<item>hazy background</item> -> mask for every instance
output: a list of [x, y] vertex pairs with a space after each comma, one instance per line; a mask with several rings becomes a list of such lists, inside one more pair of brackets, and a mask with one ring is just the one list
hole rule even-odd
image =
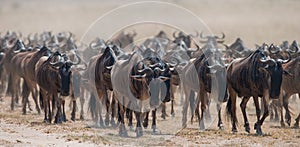
[[[192, 0], [188, 1], [178, 0], [168, 0], [167, 2], [173, 3], [181, 6], [191, 11], [201, 18], [209, 27], [213, 33], [217, 34], [224, 32], [226, 35], [225, 43], [230, 44], [239, 36], [243, 39], [247, 46], [253, 47], [255, 43], [260, 44], [264, 42], [271, 43], [280, 43], [284, 40], [300, 40], [299, 36], [300, 32], [300, 1], [294, 0], [221, 0]], [[75, 33], [77, 38], [81, 38], [84, 33], [91, 24], [98, 18], [110, 10], [129, 3], [136, 2], [135, 0], [117, 0], [113, 1], [95, 0], [53, 0], [49, 1], [43, 0], [0, 0], [0, 31], [2, 34], [8, 30], [14, 30], [19, 31], [26, 35], [29, 33], [39, 32], [51, 30], [56, 32], [63, 31], [70, 31]], [[170, 18], [180, 22], [182, 18], [176, 15], [174, 16], [170, 15]], [[181, 22], [187, 25], [194, 25], [187, 22]], [[161, 14], [168, 12], [168, 10], [163, 10]], [[141, 9], [141, 11], [147, 11], [147, 9]]]

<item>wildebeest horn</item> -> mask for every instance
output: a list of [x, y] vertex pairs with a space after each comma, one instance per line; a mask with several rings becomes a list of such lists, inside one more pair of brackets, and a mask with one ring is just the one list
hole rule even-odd
[[77, 62], [73, 63], [75, 62], [71, 61], [72, 65], [76, 65], [80, 64], [82, 59], [75, 53], [76, 59], [77, 57]]
[[273, 59], [264, 59], [260, 58], [258, 61], [262, 63], [264, 63], [268, 65], [272, 64], [272, 66], [276, 64], [275, 60]]
[[225, 35], [223, 31], [222, 33], [222, 37], [216, 36], [215, 35], [216, 39], [224, 39], [225, 37]]
[[163, 72], [167, 69], [164, 68], [162, 69], [158, 67], [157, 67], [153, 70], [159, 70], [157, 71]]
[[173, 59], [177, 62], [173, 63], [168, 63], [166, 64], [170, 66], [170, 69], [172, 67], [176, 67], [180, 62], [181, 61], [177, 58], [171, 58]]
[[219, 64], [214, 64], [216, 65], [206, 66], [210, 69], [214, 69], [219, 70], [223, 68], [224, 68], [226, 67]]
[[294, 40], [288, 50], [289, 52], [293, 53], [297, 53], [299, 49], [299, 48], [298, 44], [296, 40]]
[[203, 36], [203, 32], [200, 33], [200, 38], [205, 39], [207, 39], [207, 36]]
[[142, 78], [146, 77], [146, 74], [142, 74], [144, 75], [131, 75], [131, 78]]
[[135, 30], [133, 30], [132, 38], [133, 36], [134, 38], [137, 34]]
[[272, 44], [268, 47], [268, 51], [272, 54], [276, 54], [280, 52], [278, 51], [280, 51], [278, 47], [276, 47]]
[[77, 68], [77, 70], [86, 70], [87, 68], [87, 63], [83, 62], [84, 68]]
[[196, 43], [195, 46], [196, 44], [196, 49], [188, 48], [187, 51], [194, 52], [198, 51], [200, 48]]
[[286, 54], [287, 52], [288, 58], [284, 60], [282, 59], [277, 59], [277, 61], [283, 63], [284, 64], [289, 62], [290, 60], [291, 62], [291, 56], [290, 52], [286, 51], [285, 50]]
[[176, 38], [179, 36], [176, 36], [177, 31], [176, 31], [174, 32], [173, 33], [173, 37]]
[[160, 63], [154, 63], [156, 64], [151, 64], [148, 66], [152, 68], [153, 67], [160, 66], [162, 64]]
[[196, 30], [196, 35], [191, 34], [188, 36], [190, 36], [195, 38], [199, 36], [199, 32], [197, 31]]
[[164, 81], [171, 79], [169, 78], [171, 77], [159, 76], [158, 79], [160, 79]]

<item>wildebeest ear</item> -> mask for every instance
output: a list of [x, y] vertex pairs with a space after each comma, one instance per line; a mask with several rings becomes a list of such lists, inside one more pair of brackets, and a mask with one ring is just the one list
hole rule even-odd
[[292, 74], [288, 71], [287, 70], [283, 70], [283, 74], [289, 76], [293, 76], [293, 74]]

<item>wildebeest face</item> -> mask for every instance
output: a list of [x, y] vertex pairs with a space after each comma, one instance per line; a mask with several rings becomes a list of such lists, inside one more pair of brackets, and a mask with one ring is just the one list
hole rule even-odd
[[71, 69], [72, 64], [69, 62], [67, 62], [63, 64], [59, 69], [59, 71], [61, 79], [61, 95], [63, 96], [67, 96], [69, 95], [70, 87], [71, 72], [70, 68]]
[[275, 65], [271, 67], [269, 67], [270, 72], [271, 76], [270, 93], [269, 93], [271, 98], [278, 98], [279, 94], [280, 94], [280, 90], [282, 81], [282, 77], [283, 71], [282, 64], [280, 62], [276, 62], [276, 65]]

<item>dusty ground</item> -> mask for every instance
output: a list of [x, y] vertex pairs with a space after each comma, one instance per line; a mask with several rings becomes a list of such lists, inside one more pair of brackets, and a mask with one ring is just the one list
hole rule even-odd
[[[203, 132], [198, 130], [197, 123], [191, 124], [185, 129], [181, 130], [181, 106], [177, 105], [175, 118], [169, 117], [166, 120], [158, 119], [158, 124], [161, 134], [152, 135], [149, 128], [145, 130], [145, 135], [140, 138], [134, 138], [135, 135], [133, 131], [129, 131], [130, 137], [126, 138], [118, 137], [116, 129], [110, 128], [102, 129], [89, 127], [92, 123], [89, 119], [82, 121], [78, 120], [74, 122], [69, 121], [60, 125], [48, 124], [42, 123], [44, 114], [38, 115], [35, 110], [26, 115], [21, 115], [21, 108], [19, 107], [14, 111], [9, 111], [9, 97], [0, 102], [0, 144], [7, 146], [22, 146], [26, 145], [41, 146], [88, 146], [105, 145], [118, 146], [122, 145], [133, 146], [230, 146], [299, 146], [300, 142], [300, 130], [287, 127], [283, 128], [277, 123], [269, 122], [269, 117], [263, 126], [264, 136], [256, 136], [253, 127], [255, 120], [255, 112], [251, 100], [248, 106], [248, 116], [250, 117], [251, 133], [248, 134], [243, 131], [243, 121], [239, 108], [239, 132], [235, 134], [230, 133], [230, 123], [225, 121], [225, 130], [218, 130], [215, 118], [211, 125], [207, 123], [208, 130]], [[300, 26], [300, 1], [292, 0], [272, 0], [260, 1], [248, 0], [244, 1], [234, 0], [224, 1], [214, 0], [188, 1], [170, 0], [166, 2], [174, 3], [184, 7], [190, 10], [201, 18], [214, 33], [224, 32], [226, 35], [225, 43], [232, 43], [237, 37], [241, 37], [249, 47], [253, 47], [255, 43], [261, 44], [262, 42], [273, 43], [279, 43], [284, 40], [299, 40]], [[97, 0], [84, 1], [74, 0], [58, 1], [60, 0], [48, 1], [30, 0], [26, 1], [10, 0], [0, 0], [0, 32], [2, 33], [8, 30], [16, 30], [26, 34], [51, 30], [56, 32], [63, 31], [70, 31], [74, 32], [77, 38], [81, 38], [89, 26], [99, 17], [106, 12], [112, 9], [134, 1], [130, 0], [122, 1], [118, 0], [113, 2], [101, 0]], [[172, 16], [171, 19], [181, 20], [180, 16]], [[159, 30], [150, 30], [145, 29], [144, 32], [158, 32]], [[295, 115], [300, 111], [294, 104]], [[184, 22], [182, 23], [187, 26], [194, 25]], [[216, 115], [213, 107], [211, 110], [214, 116]], [[66, 117], [70, 118], [69, 110]], [[106, 30], [102, 30], [104, 34]]]

